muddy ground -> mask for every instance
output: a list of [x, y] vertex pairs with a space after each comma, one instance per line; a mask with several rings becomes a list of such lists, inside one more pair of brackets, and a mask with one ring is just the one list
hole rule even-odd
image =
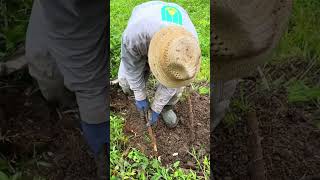
[[82, 138], [78, 123], [73, 117], [72, 113], [63, 113], [48, 105], [42, 97], [40, 92], [32, 81], [27, 72], [21, 72], [13, 76], [0, 79], [0, 153], [6, 157], [16, 169], [22, 168], [25, 170], [24, 179], [32, 179], [32, 176], [39, 175], [48, 179], [60, 180], [61, 179], [93, 179], [95, 172], [95, 165], [93, 159], [89, 155], [87, 146]]
[[[162, 164], [164, 165], [173, 163], [177, 161], [181, 161], [181, 166], [187, 168], [194, 168], [195, 161], [193, 157], [189, 154], [193, 148], [198, 151], [200, 156], [209, 155], [210, 141], [209, 135], [210, 133], [210, 126], [209, 97], [200, 95], [192, 92], [191, 99], [194, 117], [195, 135], [195, 140], [190, 143], [190, 134], [189, 125], [190, 121], [189, 114], [189, 105], [187, 99], [185, 98], [176, 105], [174, 110], [176, 113], [179, 120], [178, 126], [172, 129], [168, 128], [164, 123], [162, 119], [160, 118], [157, 124], [153, 129], [156, 138], [158, 149], [158, 156], [160, 156]], [[152, 147], [150, 143], [149, 136], [145, 128], [146, 122], [140, 119], [139, 114], [136, 109], [134, 103], [134, 99], [123, 94], [119, 89], [119, 88], [114, 87], [111, 92], [111, 111], [119, 113], [125, 114], [125, 126], [124, 131], [127, 136], [129, 136], [129, 142], [128, 147], [136, 148], [143, 152], [149, 156], [153, 155]], [[173, 155], [177, 152], [176, 156]]]
[[[319, 124], [319, 114], [315, 113], [320, 109], [313, 103], [288, 103], [287, 93], [284, 84], [294, 77], [300, 77], [312, 84], [316, 84], [320, 85], [320, 67], [316, 65], [311, 66], [305, 62], [297, 60], [280, 66], [269, 65], [264, 68], [263, 71], [270, 86], [270, 91], [265, 91], [261, 82], [261, 76], [256, 74], [254, 78], [245, 79], [237, 89], [233, 102], [241, 97], [241, 89], [245, 98], [249, 99], [257, 113], [260, 130], [261, 141], [265, 165], [267, 179], [272, 180], [283, 179], [298, 180], [308, 176], [319, 176], [313, 179], [319, 179], [320, 171], [320, 129], [315, 126], [316, 120]], [[217, 127], [215, 132], [211, 139], [212, 144], [211, 161], [214, 165], [214, 170], [212, 174], [215, 179], [249, 179], [248, 169], [249, 165], [248, 142], [248, 137], [247, 114], [233, 107], [230, 111], [237, 116], [236, 122], [231, 125], [225, 121]], [[282, 79], [279, 85], [274, 86], [271, 82]]]

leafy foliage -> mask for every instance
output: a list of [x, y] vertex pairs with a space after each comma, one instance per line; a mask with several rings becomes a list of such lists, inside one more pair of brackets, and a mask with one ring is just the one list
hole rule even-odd
[[29, 17], [31, 12], [32, 0], [11, 0], [9, 1], [0, 1], [0, 62], [3, 57], [8, 56], [14, 52], [19, 44], [23, 43], [25, 39], [25, 35]]
[[310, 87], [306, 86], [303, 82], [299, 81], [295, 81], [295, 82], [291, 84], [288, 88], [288, 101], [292, 103], [297, 102], [310, 102], [310, 101], [319, 99], [320, 101], [320, 87]]
[[281, 62], [285, 59], [290, 59], [290, 57], [301, 57], [306, 60], [315, 58], [319, 59], [320, 55], [320, 43], [318, 43], [320, 40], [319, 32], [320, 28], [320, 1], [316, 0], [295, 0], [293, 5], [293, 13], [290, 21], [288, 30], [283, 37], [276, 54], [276, 62]]

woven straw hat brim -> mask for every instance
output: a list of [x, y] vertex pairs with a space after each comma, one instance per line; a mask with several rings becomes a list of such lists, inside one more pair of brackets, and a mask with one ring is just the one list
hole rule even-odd
[[[183, 80], [175, 79], [169, 76], [164, 70], [165, 61], [168, 61], [168, 49], [171, 42], [176, 38], [178, 38], [184, 36], [188, 36], [194, 38], [194, 42], [198, 44], [197, 40], [196, 39], [191, 33], [187, 31], [183, 28], [178, 26], [170, 26], [165, 28], [164, 28], [157, 32], [152, 38], [149, 46], [148, 55], [148, 60], [151, 71], [157, 80], [163, 85], [170, 88], [176, 88], [185, 86], [189, 84], [193, 81], [196, 76], [192, 78], [187, 80]], [[198, 72], [200, 68], [200, 64], [201, 60], [199, 58], [199, 62], [196, 68], [196, 72]], [[199, 52], [201, 55], [200, 49], [199, 47]]]
[[211, 51], [213, 63], [213, 75], [214, 79], [227, 80], [249, 76], [255, 70], [257, 66], [265, 62], [271, 54], [273, 49], [276, 47], [287, 25], [292, 7], [292, 0], [216, 0], [213, 4], [212, 19], [213, 31], [211, 35], [212, 47]]

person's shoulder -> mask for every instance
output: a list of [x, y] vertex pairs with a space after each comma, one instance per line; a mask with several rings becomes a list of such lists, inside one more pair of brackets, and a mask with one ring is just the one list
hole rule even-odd
[[138, 19], [129, 23], [128, 24], [124, 32], [123, 33], [123, 37], [124, 35], [127, 39], [132, 40], [134, 41], [136, 37], [143, 38], [143, 37], [148, 38], [153, 32], [158, 30], [161, 26], [161, 24], [160, 20], [155, 20], [152, 18], [140, 18], [142, 19]]
[[180, 4], [176, 3], [170, 3], [172, 2], [168, 3], [170, 2], [166, 3], [168, 2], [164, 3], [168, 6], [174, 7], [178, 9], [180, 10], [178, 11], [181, 11], [183, 13], [188, 14], [186, 10], [185, 11], [184, 6], [183, 8]]

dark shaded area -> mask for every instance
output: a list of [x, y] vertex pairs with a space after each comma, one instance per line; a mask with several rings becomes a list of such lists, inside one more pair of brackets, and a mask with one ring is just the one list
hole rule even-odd
[[0, 144], [0, 153], [4, 155], [15, 169], [18, 171], [22, 169], [23, 173], [23, 179], [33, 179], [34, 176], [39, 175], [48, 179], [92, 179], [95, 174], [95, 165], [93, 159], [89, 155], [87, 146], [82, 138], [78, 123], [75, 119], [73, 113], [63, 113], [47, 104], [40, 92], [31, 80], [26, 71], [22, 72], [10, 77], [0, 79], [0, 135], [1, 139]]
[[[270, 91], [266, 90], [261, 83], [261, 79], [258, 74], [251, 78], [245, 79], [238, 87], [235, 95], [233, 101], [242, 97], [246, 99], [256, 111], [259, 124], [259, 130], [265, 165], [266, 175], [266, 179], [283, 179], [298, 180], [307, 176], [314, 176], [320, 174], [320, 130], [315, 124], [317, 120], [316, 113], [319, 109], [315, 103], [311, 102], [303, 102], [289, 103], [287, 94], [286, 83], [292, 80], [297, 79], [303, 80], [307, 84], [319, 85], [319, 65], [312, 65], [300, 60], [294, 60], [289, 63], [280, 65], [268, 65], [263, 70], [270, 87]], [[216, 128], [216, 131], [211, 138], [212, 145], [211, 162], [215, 164], [212, 174], [215, 179], [249, 179], [248, 171], [250, 156], [248, 149], [248, 127], [246, 122], [247, 114], [232, 105], [231, 112], [236, 115], [236, 121], [230, 124], [226, 120]]]

